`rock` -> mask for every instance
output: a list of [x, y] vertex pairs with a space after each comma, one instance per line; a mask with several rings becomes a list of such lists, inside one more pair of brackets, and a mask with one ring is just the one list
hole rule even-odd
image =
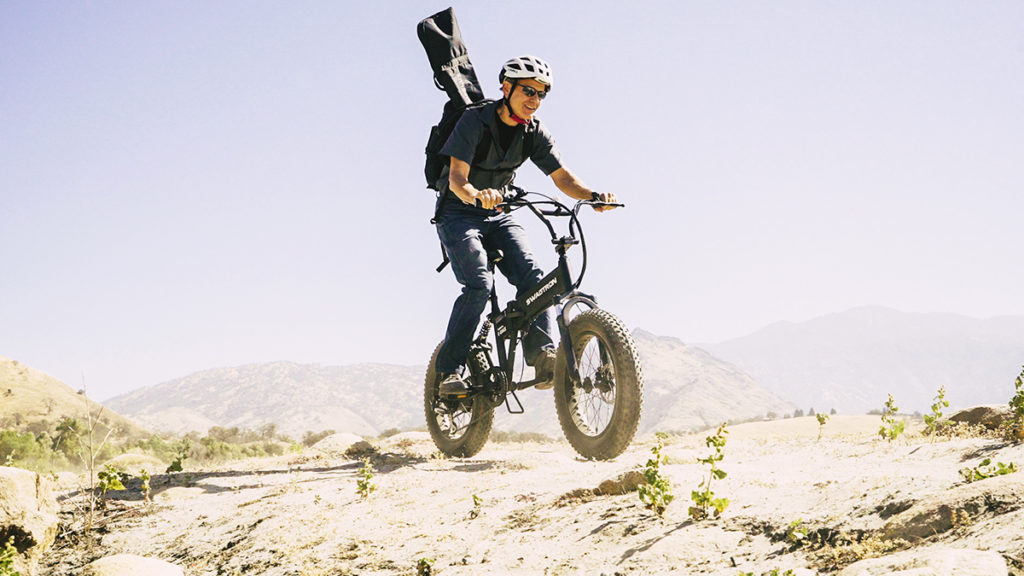
[[648, 483], [646, 478], [642, 472], [635, 470], [624, 473], [615, 479], [609, 479], [602, 482], [594, 492], [599, 495], [620, 495], [637, 490], [640, 485]]
[[912, 542], [946, 532], [957, 526], [973, 523], [977, 517], [987, 513], [1004, 514], [1024, 507], [1024, 482], [1015, 474], [1009, 474], [958, 486], [946, 491], [926, 497], [892, 519], [884, 528], [884, 537], [888, 539], [901, 538]]
[[349, 457], [361, 452], [372, 452], [372, 446], [361, 437], [350, 433], [337, 433], [326, 437], [315, 444], [312, 448], [321, 452], [329, 456], [340, 457]]
[[385, 439], [382, 443], [382, 450], [392, 451], [413, 458], [429, 458], [437, 449], [428, 432], [423, 432], [411, 431], [397, 434]]
[[58, 528], [58, 505], [48, 481], [37, 473], [17, 468], [0, 467], [0, 534], [5, 542], [12, 537], [19, 554], [15, 561], [15, 569], [29, 575], [34, 574], [35, 566], [46, 550], [53, 544]]
[[1012, 413], [1008, 405], [983, 405], [962, 410], [951, 416], [949, 420], [953, 422], [964, 422], [973, 425], [981, 426], [991, 430], [996, 430], [1006, 421], [1012, 417]]
[[879, 558], [862, 560], [848, 566], [838, 574], [841, 576], [1007, 576], [1008, 570], [1004, 559], [997, 552], [947, 548], [923, 548], [900, 552]]
[[181, 567], [158, 559], [127, 554], [118, 554], [97, 560], [87, 565], [81, 576], [137, 576], [141, 575], [152, 576], [183, 576], [184, 572]]

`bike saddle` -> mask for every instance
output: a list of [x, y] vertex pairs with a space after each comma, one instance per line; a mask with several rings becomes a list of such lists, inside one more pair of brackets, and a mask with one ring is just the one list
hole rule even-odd
[[493, 266], [499, 262], [503, 259], [503, 251], [496, 249], [487, 249], [487, 255], [488, 265]]

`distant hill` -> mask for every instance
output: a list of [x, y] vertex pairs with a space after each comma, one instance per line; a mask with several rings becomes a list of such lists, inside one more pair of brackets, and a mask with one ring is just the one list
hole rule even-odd
[[1006, 403], [1013, 396], [1015, 379], [1024, 363], [1024, 316], [1000, 317], [983, 320], [948, 314], [913, 314], [880, 307], [862, 307], [800, 323], [776, 323], [746, 337], [706, 346], [711, 353], [738, 366], [767, 387], [784, 397], [800, 402], [801, 408], [823, 410], [834, 408], [843, 413], [859, 413], [882, 408], [890, 392], [901, 411], [927, 413], [938, 388], [944, 385], [953, 408], [992, 403]]
[[117, 428], [123, 433], [130, 436], [142, 436], [148, 433], [128, 419], [108, 408], [104, 408], [100, 412], [101, 405], [86, 398], [62, 382], [44, 373], [11, 359], [0, 357], [0, 429], [15, 429], [20, 431], [52, 429], [58, 421], [65, 417], [76, 418], [84, 422], [89, 409], [94, 415], [98, 413], [100, 422]]
[[[331, 429], [372, 436], [390, 428], [418, 428], [424, 426], [422, 403], [424, 367], [370, 364], [327, 366], [278, 362], [204, 371], [111, 399], [106, 404], [158, 430], [180, 433], [217, 426], [256, 428], [267, 423], [276, 423], [280, 431], [299, 438], [305, 431]], [[764, 389], [737, 368], [672, 338], [661, 338], [639, 330], [635, 334], [645, 369], [645, 408], [640, 431], [699, 429], [725, 420], [754, 418], [773, 410], [780, 414], [793, 411], [793, 406]], [[499, 429], [538, 432], [553, 436], [561, 435], [550, 391], [527, 390], [518, 394], [527, 412], [511, 416], [503, 407], [498, 410], [495, 427]]]
[[388, 428], [414, 425], [414, 413], [422, 421], [421, 393], [424, 368], [378, 364], [361, 364], [350, 366], [328, 366], [279, 362], [208, 370], [113, 398], [106, 404], [157, 430], [178, 433], [194, 430], [204, 432], [213, 426], [256, 428], [267, 423], [277, 424], [279, 431], [299, 438], [304, 432], [331, 429], [365, 435], [373, 435]]
[[701, 348], [687, 345], [674, 337], [660, 337], [638, 329], [634, 333], [644, 366], [646, 387], [643, 429], [647, 431], [666, 430], [694, 430], [716, 425], [729, 420], [747, 420], [765, 416], [769, 411], [781, 415], [792, 413], [796, 407], [762, 385], [736, 366], [718, 358]]

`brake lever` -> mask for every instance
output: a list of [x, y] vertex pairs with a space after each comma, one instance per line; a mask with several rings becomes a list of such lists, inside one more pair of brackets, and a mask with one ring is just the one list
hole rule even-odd
[[604, 207], [608, 206], [613, 207], [625, 207], [625, 204], [621, 203], [616, 203], [604, 202], [600, 201], [600, 194], [596, 192], [593, 192], [590, 200], [583, 200], [579, 202], [582, 204], [589, 205], [593, 207]]

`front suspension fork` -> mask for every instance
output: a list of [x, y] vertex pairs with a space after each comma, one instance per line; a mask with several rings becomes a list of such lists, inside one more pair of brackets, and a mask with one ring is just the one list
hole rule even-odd
[[[566, 361], [568, 376], [573, 387], [580, 387], [580, 379], [579, 366], [575, 354], [574, 346], [569, 329], [570, 320], [569, 315], [576, 304], [586, 305], [589, 309], [596, 309], [598, 306], [593, 296], [574, 292], [565, 301], [561, 308], [561, 313], [556, 317], [560, 335], [560, 342]], [[606, 353], [602, 345], [601, 350], [602, 362], [606, 362]]]

